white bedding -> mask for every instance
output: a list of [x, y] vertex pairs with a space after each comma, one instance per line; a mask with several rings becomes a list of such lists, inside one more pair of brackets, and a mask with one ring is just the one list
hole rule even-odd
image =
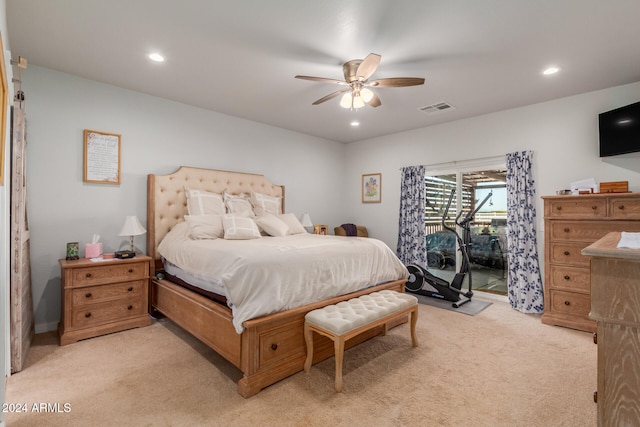
[[158, 252], [169, 262], [196, 275], [222, 282], [229, 305], [233, 313], [233, 323], [238, 334], [243, 331], [243, 321], [352, 292], [381, 283], [408, 277], [408, 271], [388, 246], [376, 239], [365, 238], [301, 234], [279, 237], [263, 237], [251, 240], [231, 240], [219, 239], [193, 240], [188, 237], [187, 223], [181, 222], [170, 231], [158, 246]]

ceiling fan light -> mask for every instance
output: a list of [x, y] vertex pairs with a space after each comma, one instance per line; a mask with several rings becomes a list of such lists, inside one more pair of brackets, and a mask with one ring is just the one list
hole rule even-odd
[[351, 108], [352, 104], [352, 97], [350, 92], [346, 92], [342, 97], [340, 102], [340, 106], [344, 108]]
[[355, 96], [353, 99], [353, 107], [354, 109], [358, 109], [364, 107], [365, 105], [365, 101], [364, 101], [362, 96]]
[[369, 103], [373, 98], [374, 94], [372, 91], [367, 88], [362, 88], [360, 92], [360, 94], [363, 99], [365, 103]]

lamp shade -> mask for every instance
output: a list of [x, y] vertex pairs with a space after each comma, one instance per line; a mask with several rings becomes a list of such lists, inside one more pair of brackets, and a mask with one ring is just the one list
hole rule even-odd
[[313, 226], [313, 222], [312, 222], [308, 213], [304, 213], [302, 217], [301, 224], [304, 227], [311, 227]]
[[126, 216], [125, 222], [120, 231], [118, 235], [121, 236], [133, 236], [140, 235], [146, 233], [146, 230], [141, 224], [136, 216]]

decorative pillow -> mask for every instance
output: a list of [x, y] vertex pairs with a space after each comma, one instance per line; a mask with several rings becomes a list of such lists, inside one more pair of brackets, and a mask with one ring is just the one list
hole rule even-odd
[[259, 238], [261, 237], [258, 227], [252, 218], [228, 214], [223, 216], [222, 221], [224, 229], [224, 239], [231, 240], [243, 240]]
[[222, 220], [222, 215], [185, 215], [184, 217], [189, 227], [189, 234], [192, 239], [215, 239], [224, 237], [224, 230]]
[[240, 214], [243, 216], [255, 216], [252, 205], [249, 199], [249, 196], [245, 194], [235, 195], [229, 194], [225, 189], [223, 193], [223, 198], [227, 213]]
[[284, 236], [288, 233], [289, 227], [287, 224], [274, 215], [267, 213], [262, 215], [255, 218], [255, 221], [259, 228], [271, 236], [279, 237], [280, 236]]
[[187, 206], [189, 215], [221, 215], [225, 214], [225, 207], [222, 195], [210, 192], [185, 188], [185, 192], [187, 199]]
[[287, 234], [290, 235], [298, 234], [307, 233], [306, 229], [303, 227], [297, 217], [292, 213], [288, 213], [284, 214], [278, 215], [278, 219], [284, 222], [288, 226], [288, 230]]
[[281, 197], [275, 197], [260, 193], [251, 192], [251, 202], [253, 206], [255, 214], [259, 216], [266, 213], [277, 215], [281, 214], [281, 208], [282, 206]]

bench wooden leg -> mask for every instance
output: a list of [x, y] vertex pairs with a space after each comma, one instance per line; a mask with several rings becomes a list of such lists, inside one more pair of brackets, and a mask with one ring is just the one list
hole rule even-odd
[[304, 334], [307, 350], [307, 354], [304, 365], [304, 372], [308, 373], [311, 367], [313, 358], [313, 332], [305, 322], [304, 329]]
[[416, 307], [411, 313], [411, 327], [410, 331], [411, 331], [412, 346], [414, 347], [418, 347], [418, 343], [416, 331], [416, 327], [418, 316], [418, 308]]
[[344, 349], [345, 341], [343, 336], [334, 336], [335, 360], [335, 392], [342, 392], [343, 386], [343, 380], [342, 376], [343, 362]]

